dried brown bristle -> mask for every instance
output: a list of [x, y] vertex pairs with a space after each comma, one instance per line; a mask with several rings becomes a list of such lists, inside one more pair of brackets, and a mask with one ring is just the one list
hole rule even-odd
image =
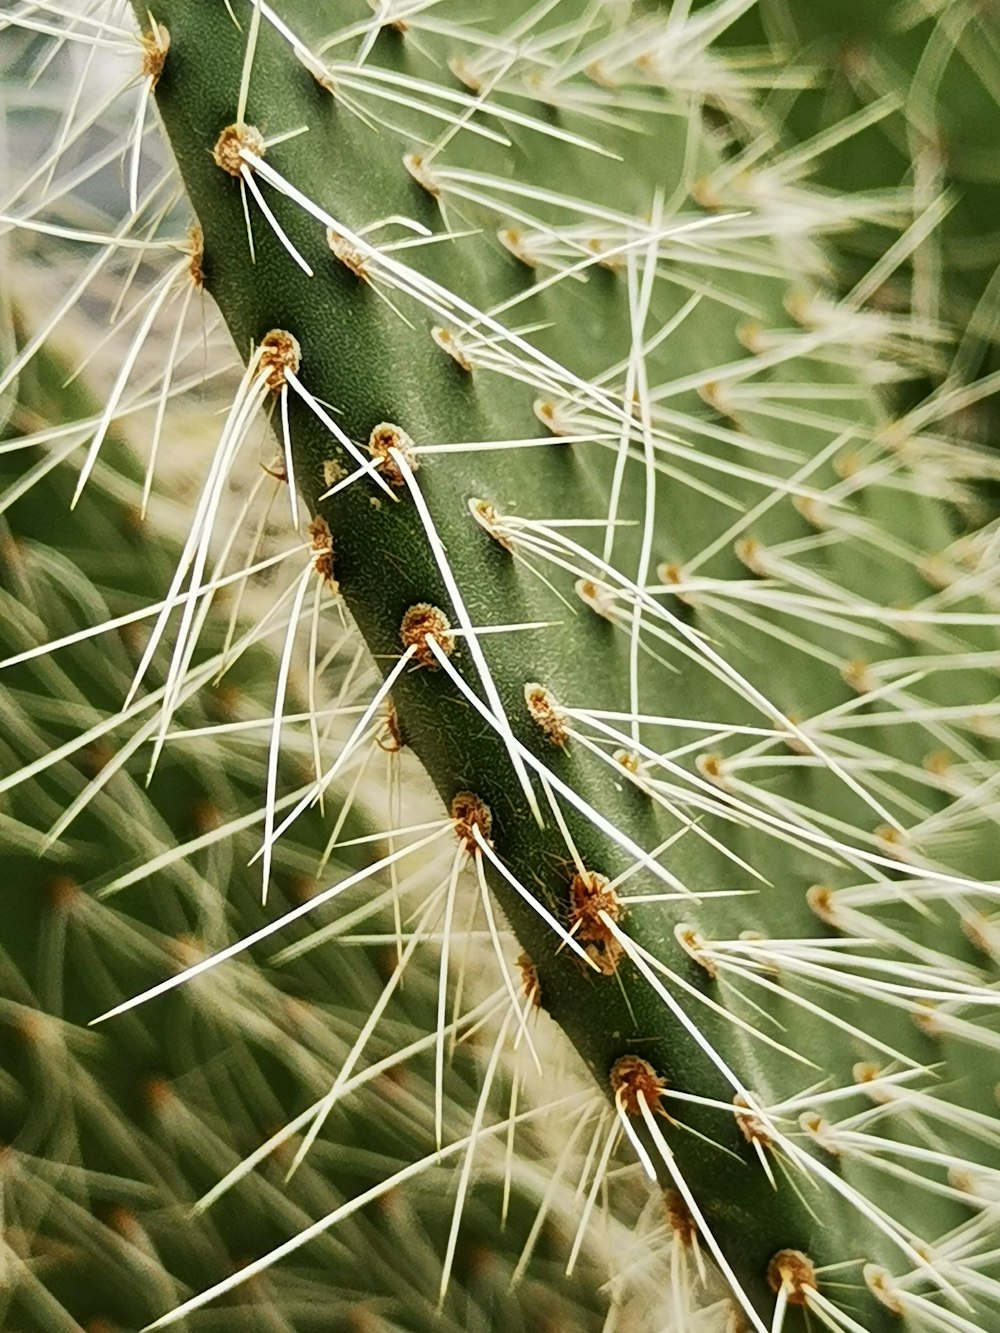
[[416, 471], [419, 467], [419, 460], [415, 450], [414, 442], [408, 434], [395, 424], [383, 422], [375, 426], [371, 431], [368, 443], [368, 450], [372, 457], [378, 461], [378, 470], [395, 487], [403, 487], [407, 484], [404, 475], [391, 451], [395, 449], [405, 460], [411, 471]]
[[[382, 750], [388, 753], [395, 753], [401, 750], [404, 744], [400, 727], [397, 711], [390, 697], [387, 701], [384, 728], [384, 733], [376, 737], [376, 742]], [[385, 739], [386, 732], [389, 738]]]
[[267, 464], [261, 464], [262, 470], [278, 482], [287, 484], [288, 480], [287, 466], [284, 459], [278, 458], [273, 463]]
[[736, 1109], [735, 1118], [738, 1127], [748, 1143], [758, 1143], [765, 1147], [770, 1147], [773, 1141], [767, 1126], [757, 1110], [753, 1108], [742, 1094], [737, 1094], [733, 1099], [733, 1104]]
[[453, 799], [451, 805], [451, 816], [454, 823], [456, 835], [460, 841], [465, 843], [467, 849], [471, 854], [478, 849], [479, 844], [475, 836], [475, 830], [478, 829], [482, 839], [489, 844], [492, 831], [492, 814], [489, 806], [474, 793], [467, 791], [460, 791]]
[[185, 249], [189, 259], [188, 270], [189, 276], [195, 288], [201, 290], [204, 285], [204, 239], [201, 227], [196, 223], [188, 228]]
[[618, 922], [622, 914], [621, 903], [606, 877], [591, 871], [574, 874], [570, 887], [571, 906], [569, 916], [570, 933], [579, 941], [590, 959], [605, 976], [615, 973], [625, 952], [624, 947], [603, 919], [602, 913], [614, 922]]
[[256, 127], [242, 123], [235, 123], [228, 126], [221, 132], [213, 150], [213, 157], [217, 165], [233, 177], [239, 177], [245, 165], [240, 152], [245, 149], [260, 157], [264, 157], [265, 147], [263, 135]]
[[686, 1247], [690, 1247], [697, 1238], [698, 1228], [687, 1204], [679, 1192], [673, 1189], [664, 1191], [664, 1203], [669, 1225], [675, 1238]]
[[667, 1081], [659, 1076], [652, 1065], [640, 1056], [627, 1055], [619, 1058], [612, 1067], [609, 1075], [611, 1088], [616, 1102], [628, 1114], [633, 1116], [642, 1115], [642, 1101], [652, 1112], [664, 1114], [660, 1099], [662, 1094], [668, 1087]]
[[444, 654], [450, 656], [455, 646], [450, 623], [442, 610], [428, 603], [418, 603], [411, 607], [404, 615], [400, 628], [400, 638], [405, 648], [414, 648], [413, 659], [418, 665], [437, 670], [438, 661], [430, 644], [432, 640]]
[[805, 1306], [808, 1302], [808, 1292], [818, 1290], [815, 1265], [801, 1250], [781, 1250], [774, 1255], [768, 1266], [767, 1275], [768, 1282], [775, 1293], [785, 1289], [788, 1305]]
[[285, 385], [287, 371], [297, 375], [301, 362], [301, 350], [297, 339], [290, 333], [285, 330], [273, 329], [261, 339], [259, 365], [268, 387], [273, 392], [277, 392]]
[[334, 561], [332, 535], [328, 522], [321, 516], [317, 515], [310, 523], [308, 528], [313, 554], [313, 566], [316, 572], [332, 590], [336, 590], [337, 584], [334, 573]]
[[540, 1007], [541, 1001], [540, 984], [538, 974], [535, 965], [527, 953], [521, 952], [516, 961], [520, 972], [522, 991], [534, 1007]]
[[552, 694], [542, 685], [536, 682], [530, 682], [524, 686], [525, 701], [530, 715], [550, 742], [559, 747], [564, 747], [570, 737], [563, 717]]

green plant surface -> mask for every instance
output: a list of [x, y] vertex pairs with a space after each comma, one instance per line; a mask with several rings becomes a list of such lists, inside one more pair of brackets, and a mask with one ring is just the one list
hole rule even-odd
[[[996, 590], [991, 530], [974, 531], [978, 487], [996, 471], [988, 455], [888, 414], [877, 387], [894, 373], [892, 340], [877, 312], [830, 303], [830, 319], [790, 329], [784, 303], [821, 260], [824, 236], [899, 200], [837, 198], [818, 188], [726, 213], [698, 187], [722, 164], [702, 108], [713, 99], [768, 139], [767, 74], [711, 48], [748, 3], [648, 15], [623, 5], [497, 6], [345, 6], [334, 19], [309, 7], [164, 0], [149, 18], [144, 70], [205, 242], [197, 270], [246, 362], [205, 495], [222, 488], [256, 409], [268, 400], [287, 479], [299, 488], [345, 604], [385, 679], [370, 707], [391, 696], [401, 741], [424, 765], [459, 838], [439, 920], [446, 941], [483, 875], [536, 970], [540, 999], [616, 1109], [591, 1170], [588, 1204], [622, 1135], [669, 1200], [676, 1247], [710, 1256], [730, 1286], [734, 1320], [764, 1333], [803, 1329], [988, 1329], [995, 1320], [995, 1106], [989, 1060], [996, 1048], [995, 767]], [[169, 1002], [191, 968], [108, 1007], [106, 1025]], [[163, 1324], [231, 1290], [234, 1278], [181, 1305]], [[437, 1141], [445, 1143], [440, 1064], [431, 1096]]]
[[[411, 969], [359, 1064], [356, 1037], [383, 996], [397, 964], [392, 914], [382, 890], [344, 895], [355, 927], [319, 909], [308, 931], [285, 931], [286, 957], [248, 956], [236, 962], [222, 985], [196, 986], [104, 1029], [88, 1030], [87, 1022], [154, 973], [169, 973], [302, 907], [325, 884], [369, 864], [363, 803], [385, 788], [372, 776], [345, 817], [338, 847], [324, 853], [330, 827], [313, 815], [277, 851], [268, 911], [248, 868], [266, 773], [266, 732], [239, 729], [271, 706], [273, 652], [244, 615], [249, 646], [214, 687], [202, 690], [177, 713], [174, 739], [147, 788], [135, 719], [114, 717], [142, 650], [136, 622], [38, 656], [37, 645], [146, 605], [181, 554], [154, 492], [150, 527], [137, 522], [142, 475], [118, 434], [108, 440], [86, 497], [71, 515], [72, 469], [64, 466], [4, 508], [0, 697], [6, 721], [0, 765], [0, 870], [6, 921], [0, 952], [0, 1122], [5, 1266], [0, 1325], [24, 1333], [133, 1333], [192, 1292], [228, 1275], [346, 1204], [345, 1220], [298, 1264], [182, 1321], [191, 1330], [465, 1329], [474, 1327], [600, 1329], [607, 1304], [597, 1290], [607, 1268], [587, 1246], [572, 1280], [561, 1271], [574, 1216], [558, 1192], [513, 1288], [510, 1281], [550, 1181], [532, 1162], [546, 1155], [547, 1126], [522, 1091], [517, 1136], [526, 1149], [524, 1162], [507, 1162], [507, 1134], [486, 1135], [478, 1145], [480, 1179], [464, 1210], [447, 1300], [436, 1301], [441, 1256], [452, 1230], [454, 1166], [433, 1161], [433, 1029], [438, 993], [434, 968]], [[77, 385], [65, 388], [67, 366], [46, 349], [20, 378], [0, 455], [8, 497], [34, 439], [93, 414], [95, 405]], [[448, 1136], [459, 1144], [469, 1133], [495, 1041], [496, 994], [477, 994], [453, 1027], [462, 1039], [449, 1062]], [[295, 1136], [278, 1134], [290, 1115], [302, 1121], [350, 1063], [354, 1069], [313, 1152], [287, 1182]], [[417, 1161], [430, 1150], [426, 1181], [395, 1199], [382, 1190], [388, 1164]], [[310, 746], [288, 742], [281, 777], [294, 784], [310, 773]], [[411, 864], [399, 885], [402, 903], [413, 902], [424, 877]], [[225, 617], [208, 623], [201, 650], [221, 650]], [[237, 1168], [277, 1134], [249, 1177]], [[514, 1064], [508, 1064], [497, 1081], [509, 1108]], [[509, 1249], [489, 1252], [503, 1213]], [[575, 1114], [594, 1114], [578, 1088], [568, 1097]], [[51, 545], [53, 512], [60, 515], [58, 548]], [[355, 1211], [351, 1202], [371, 1190], [372, 1203]], [[312, 930], [327, 927], [322, 953]]]
[[[776, 159], [798, 164], [815, 186], [832, 191], [883, 192], [901, 188], [909, 215], [903, 218], [900, 259], [874, 291], [873, 299], [887, 313], [920, 327], [930, 353], [922, 382], [924, 394], [936, 390], [937, 409], [951, 430], [990, 442], [996, 434], [988, 412], [996, 387], [997, 289], [1000, 237], [996, 223], [1000, 186], [993, 143], [1000, 114], [1000, 65], [995, 4], [971, 0], [945, 4], [924, 0], [863, 5], [844, 0], [819, 6], [768, 0], [747, 10], [728, 31], [725, 39], [811, 71], [807, 87], [778, 92], [770, 107], [783, 137]], [[846, 293], [858, 282], [867, 283], [886, 248], [885, 232], [864, 228], [842, 234], [835, 250], [834, 277]], [[734, 164], [748, 151], [755, 162], [753, 134], [729, 120]]]
[[939, 195], [950, 196], [951, 210], [914, 266], [913, 293], [916, 309], [929, 320], [940, 319], [964, 337], [965, 374], [977, 370], [977, 358], [984, 358], [997, 339], [996, 274], [1000, 256], [1000, 236], [996, 224], [1000, 182], [990, 145], [1000, 112], [1000, 51], [996, 39], [995, 5], [923, 3], [864, 9], [853, 6], [829, 7], [821, 25], [804, 9], [793, 17], [798, 30], [812, 46], [831, 105], [846, 109], [894, 93], [900, 101], [900, 112], [883, 125], [883, 150], [858, 154], [860, 172], [880, 172], [883, 180], [911, 178], [917, 204], [929, 208]]

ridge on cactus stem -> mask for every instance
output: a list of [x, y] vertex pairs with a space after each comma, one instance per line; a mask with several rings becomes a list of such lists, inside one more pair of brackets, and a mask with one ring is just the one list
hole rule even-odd
[[[488, 1140], [516, 1159], [519, 1073], [501, 1115], [491, 1108], [519, 1050], [547, 1077], [534, 1037], [542, 1010], [590, 1081], [592, 1114], [578, 1184], [564, 1271], [573, 1277], [621, 1169], [645, 1184], [670, 1251], [638, 1266], [607, 1256], [622, 1291], [631, 1268], [659, 1269], [665, 1309], [636, 1311], [635, 1326], [693, 1328], [698, 1305], [756, 1333], [989, 1330], [1000, 1309], [994, 1056], [1000, 1044], [996, 680], [1000, 658], [995, 455], [947, 433], [939, 396], [895, 414], [885, 386], [918, 380], [932, 361], [935, 331], [917, 308], [888, 321], [873, 298], [947, 215], [913, 185], [852, 192], [810, 183], [812, 165], [893, 114], [891, 91], [794, 149], [782, 146], [782, 91], [809, 85], [813, 73], [737, 43], [743, 17], [769, 19], [767, 0], [663, 5], [591, 0], [345, 4], [333, 14], [299, 0], [164, 0], [135, 8], [136, 34], [98, 4], [71, 23], [57, 4], [27, 6], [6, 23], [125, 62], [122, 96], [138, 91], [121, 214], [104, 232], [62, 223], [45, 162], [3, 212], [24, 233], [97, 251], [0, 383], [8, 389], [97, 275], [165, 264], [117, 324], [129, 327], [103, 410], [88, 427], [71, 503], [83, 505], [114, 419], [137, 396], [153, 408], [149, 458], [162, 467], [174, 402], [213, 373], [211, 357], [185, 381], [198, 305], [227, 371], [235, 347], [239, 378], [183, 497], [189, 523], [123, 699], [126, 717], [140, 715], [151, 781], [170, 753], [181, 710], [228, 665], [232, 634], [211, 658], [209, 609], [233, 550], [254, 564], [267, 525], [284, 524], [292, 579], [259, 614], [258, 634], [273, 633], [258, 851], [264, 920], [150, 975], [88, 1016], [101, 1034], [219, 985], [271, 937], [293, 936], [278, 958], [300, 957], [330, 942], [360, 896], [387, 905], [394, 919], [389, 975], [324, 1095], [272, 1142], [290, 1145], [289, 1189], [313, 1157], [360, 1062], [376, 1059], [421, 944], [431, 940], [426, 1141], [238, 1271], [169, 1301], [151, 1328], [187, 1319], [444, 1163], [455, 1162], [454, 1205], [430, 1298], [445, 1302]], [[460, 1128], [448, 1112], [457, 1027], [483, 980], [469, 977], [468, 948], [479, 929], [497, 989], [494, 1039]], [[359, 865], [329, 866], [355, 797], [346, 773], [386, 758], [393, 774]], [[317, 821], [329, 831], [314, 895], [269, 910], [268, 889], [285, 846]], [[828, 241], [874, 225], [900, 233], [840, 298]], [[353, 644], [344, 697], [368, 663], [372, 684], [334, 734], [320, 725], [316, 687], [339, 669], [340, 642]], [[228, 491], [251, 491], [262, 436], [284, 515], [228, 505]], [[307, 771], [289, 774], [295, 680], [306, 663]], [[410, 820], [399, 795], [404, 761], [409, 783], [436, 795], [432, 810]], [[146, 386], [136, 368], [164, 329], [169, 353]], [[418, 901], [404, 900], [403, 879], [422, 860], [436, 867]], [[169, 147], [153, 167], [150, 103]], [[222, 1179], [223, 1191], [259, 1163], [253, 1154]], [[61, 132], [64, 153], [79, 129], [73, 105]]]

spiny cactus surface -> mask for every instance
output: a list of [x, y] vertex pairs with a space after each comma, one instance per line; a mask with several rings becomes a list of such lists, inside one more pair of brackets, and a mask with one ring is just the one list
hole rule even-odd
[[[780, 92], [783, 105], [773, 107], [781, 126], [772, 166], [806, 173], [824, 190], [882, 192], [904, 186], [909, 224], [890, 252], [886, 232], [867, 228], [841, 234], [834, 273], [847, 292], [860, 282], [889, 319], [921, 331], [926, 379], [937, 391], [937, 409], [954, 415], [948, 427], [990, 442], [996, 436], [988, 413], [996, 369], [998, 264], [1000, 257], [996, 220], [1000, 181], [992, 148], [1000, 115], [1000, 54], [997, 5], [991, 0], [963, 0], [945, 5], [924, 0], [865, 5], [843, 0], [820, 6], [765, 0], [744, 12], [725, 37], [736, 45], [752, 44], [811, 73], [808, 84]], [[731, 119], [726, 121], [734, 170], [743, 161], [761, 163], [751, 133]], [[985, 383], [973, 387], [968, 381], [978, 374]]]
[[[295, 521], [300, 490], [315, 547], [383, 674], [370, 716], [391, 699], [393, 735], [422, 761], [450, 817], [433, 837], [455, 841], [439, 917], [446, 942], [479, 881], [488, 882], [526, 953], [541, 1005], [564, 1031], [615, 1110], [587, 1174], [589, 1209], [621, 1135], [664, 1196], [676, 1247], [709, 1255], [729, 1285], [735, 1322], [759, 1330], [988, 1329], [996, 1313], [996, 1118], [989, 1058], [996, 1049], [995, 599], [994, 530], [970, 531], [965, 518], [995, 464], [977, 451], [888, 418], [876, 388], [892, 348], [883, 323], [855, 304], [790, 328], [784, 302], [831, 232], [873, 205], [804, 188], [769, 205], [724, 212], [707, 184], [723, 169], [706, 102], [768, 135], [765, 91], [785, 75], [711, 47], [748, 3], [643, 11], [620, 5], [392, 5], [319, 15], [308, 6], [164, 1], [144, 24], [143, 77], [168, 133], [203, 239], [195, 268], [247, 362], [195, 519], [203, 533], [260, 406], [270, 410]], [[108, 1023], [193, 979], [189, 971], [113, 1007]], [[432, 1109], [443, 1144], [440, 1064]], [[267, 817], [265, 849], [290, 821]], [[201, 579], [196, 535], [187, 562]], [[194, 1310], [229, 1283], [178, 1308]]]
[[[312, 931], [285, 933], [283, 957], [240, 959], [221, 986], [194, 987], [94, 1032], [85, 1024], [156, 971], [169, 973], [266, 926], [270, 918], [247, 886], [267, 757], [266, 730], [246, 726], [266, 705], [275, 664], [251, 620], [249, 650], [237, 635], [224, 684], [186, 700], [154, 782], [144, 790], [137, 720], [113, 716], [141, 651], [129, 610], [148, 601], [181, 552], [161, 525], [154, 541], [136, 519], [142, 477], [117, 434], [108, 441], [84, 503], [68, 517], [73, 473], [63, 468], [5, 507], [1, 700], [5, 717], [0, 868], [8, 921], [3, 933], [0, 1118], [5, 1269], [0, 1318], [4, 1329], [134, 1333], [192, 1291], [224, 1278], [328, 1214], [344, 1212], [343, 1222], [295, 1268], [237, 1290], [227, 1303], [183, 1321], [195, 1329], [464, 1328], [483, 1326], [601, 1328], [605, 1303], [597, 1288], [606, 1270], [587, 1248], [574, 1279], [565, 1277], [562, 1249], [574, 1223], [561, 1192], [551, 1199], [530, 1248], [524, 1247], [550, 1183], [531, 1162], [509, 1164], [505, 1123], [478, 1142], [481, 1185], [466, 1207], [447, 1300], [436, 1302], [439, 1268], [453, 1216], [451, 1154], [405, 1197], [382, 1195], [387, 1166], [433, 1150], [433, 1031], [437, 997], [434, 971], [411, 969], [403, 992], [388, 986], [398, 963], [386, 893], [347, 898], [356, 926], [334, 917], [320, 965]], [[4, 438], [4, 484], [11, 499], [23, 449], [45, 433], [89, 416], [94, 405], [78, 387], [65, 389], [67, 365], [45, 352], [22, 377]], [[450, 1026], [448, 1136], [462, 1144], [474, 1121], [501, 991], [481, 993]], [[314, 816], [277, 850], [272, 895], [279, 913], [300, 912], [324, 885], [312, 877], [330, 830]], [[327, 880], [366, 869], [368, 826], [344, 789], [339, 843], [323, 857]], [[287, 1183], [294, 1136], [283, 1125], [323, 1100], [342, 1074], [338, 1099], [316, 1151]], [[97, 625], [122, 613], [122, 630], [36, 655], [41, 637], [78, 633], [81, 608]], [[547, 1133], [525, 1097], [510, 1105], [512, 1067], [498, 1077], [519, 1135], [541, 1147]], [[390, 999], [385, 1027], [358, 1063], [354, 1042], [374, 1008]], [[308, 746], [293, 745], [282, 759], [281, 778], [294, 782], [308, 766]], [[414, 900], [420, 871], [399, 882], [402, 903]], [[510, 1245], [496, 1252], [491, 1244], [502, 1215]], [[203, 648], [221, 650], [221, 623], [207, 631]], [[52, 512], [60, 513], [60, 543], [50, 546]], [[352, 1202], [372, 1192], [372, 1203], [362, 1212]], [[48, 418], [56, 402], [66, 422]]]

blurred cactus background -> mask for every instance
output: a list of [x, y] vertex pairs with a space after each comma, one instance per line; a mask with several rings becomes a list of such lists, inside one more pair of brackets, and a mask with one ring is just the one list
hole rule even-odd
[[[1000, 111], [1000, 24], [995, 4], [971, 0], [945, 4], [932, 0], [870, 5], [841, 0], [814, 7], [787, 0], [765, 0], [743, 11], [726, 36], [736, 45], [763, 45], [779, 60], [790, 57], [811, 70], [811, 87], [778, 91], [769, 98], [778, 150], [821, 144], [837, 126], [854, 119], [860, 132], [810, 157], [811, 179], [831, 192], [895, 192], [914, 225], [907, 261], [877, 288], [869, 275], [893, 240], [884, 230], [856, 227], [841, 234], [831, 253], [830, 283], [845, 293], [859, 283], [886, 313], [907, 311], [920, 320], [927, 372], [908, 392], [911, 407], [926, 401], [934, 391], [949, 402], [949, 429], [988, 442], [995, 433], [988, 404], [997, 387], [998, 296], [996, 288], [1000, 243], [996, 222], [1000, 190], [994, 146]], [[759, 160], [761, 138], [730, 121], [719, 125], [737, 161], [742, 153]]]
[[678, 1333], [991, 1333], [1000, 1326], [1000, 1007], [998, 513], [1000, 10], [988, 0], [806, 3], [802, 0], [497, 0], [273, 0], [10, 0], [0, 11], [0, 1041], [0, 1326], [9, 1333], [490, 1329]]

